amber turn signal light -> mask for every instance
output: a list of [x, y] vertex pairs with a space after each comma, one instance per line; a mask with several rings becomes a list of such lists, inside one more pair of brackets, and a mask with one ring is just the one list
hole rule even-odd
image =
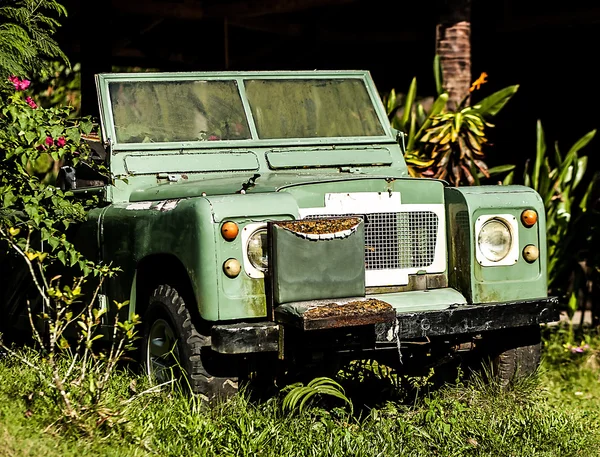
[[528, 227], [532, 227], [537, 221], [538, 216], [536, 211], [534, 210], [528, 209], [530, 210], [524, 210], [521, 215], [521, 220], [524, 226]]
[[237, 236], [239, 232], [239, 228], [237, 224], [235, 222], [227, 221], [221, 227], [221, 233], [224, 239], [228, 241], [233, 241]]

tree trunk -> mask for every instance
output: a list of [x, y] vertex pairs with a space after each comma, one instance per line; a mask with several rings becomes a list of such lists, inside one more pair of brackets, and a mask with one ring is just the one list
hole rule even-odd
[[449, 93], [448, 108], [455, 109], [465, 98], [469, 98], [471, 82], [471, 44], [470, 40], [471, 28], [471, 6], [472, 0], [442, 0], [440, 14], [436, 32], [436, 52], [440, 57], [444, 89]]

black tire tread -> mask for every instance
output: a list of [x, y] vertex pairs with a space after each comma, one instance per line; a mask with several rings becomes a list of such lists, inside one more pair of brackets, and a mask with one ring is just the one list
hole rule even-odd
[[205, 396], [209, 401], [219, 397], [228, 397], [238, 392], [238, 382], [236, 377], [225, 377], [210, 375], [205, 366], [205, 359], [211, 351], [210, 347], [211, 341], [210, 336], [204, 335], [197, 330], [189, 310], [184, 300], [175, 288], [166, 284], [161, 284], [150, 294], [150, 304], [147, 315], [151, 317], [153, 304], [159, 303], [165, 308], [179, 337], [181, 357], [184, 358], [181, 362], [187, 374], [187, 381], [192, 392]]
[[507, 388], [518, 380], [534, 374], [540, 365], [541, 357], [541, 349], [540, 332], [539, 327], [534, 327], [530, 329], [521, 330], [522, 333], [511, 332], [507, 334], [506, 343], [502, 346], [498, 346], [492, 355], [492, 363], [493, 375], [503, 388]]

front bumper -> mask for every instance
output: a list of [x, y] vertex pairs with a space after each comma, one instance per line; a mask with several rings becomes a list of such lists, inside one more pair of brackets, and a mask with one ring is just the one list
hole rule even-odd
[[446, 309], [429, 311], [403, 313], [396, 315], [396, 322], [380, 324], [376, 325], [377, 341], [390, 341], [389, 337], [390, 331], [400, 339], [408, 339], [454, 335], [475, 334], [488, 331], [531, 326], [558, 321], [560, 317], [558, 297], [549, 297], [539, 299], [498, 303], [452, 306]]
[[[557, 296], [537, 299], [484, 304], [470, 304], [450, 305], [443, 309], [391, 313], [389, 308], [383, 307], [359, 318], [350, 317], [341, 312], [333, 320], [328, 315], [328, 326], [316, 325], [302, 313], [291, 314], [275, 313], [277, 322], [256, 322], [245, 324], [215, 325], [212, 329], [212, 349], [220, 353], [231, 354], [278, 351], [282, 342], [283, 327], [290, 327], [305, 333], [308, 338], [313, 330], [321, 332], [331, 329], [373, 327], [373, 344], [421, 338], [463, 336], [497, 330], [531, 326], [558, 321], [560, 313]], [[348, 310], [356, 312], [355, 306]], [[335, 325], [343, 321], [344, 325]]]

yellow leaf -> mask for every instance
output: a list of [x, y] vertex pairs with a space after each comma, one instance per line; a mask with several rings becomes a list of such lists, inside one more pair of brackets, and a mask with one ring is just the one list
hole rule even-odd
[[33, 261], [37, 256], [38, 258], [38, 253], [32, 252], [30, 251], [25, 253], [27, 257], [30, 261]]
[[21, 229], [12, 227], [10, 228], [9, 229], [9, 233], [11, 236], [15, 236], [19, 234]]

